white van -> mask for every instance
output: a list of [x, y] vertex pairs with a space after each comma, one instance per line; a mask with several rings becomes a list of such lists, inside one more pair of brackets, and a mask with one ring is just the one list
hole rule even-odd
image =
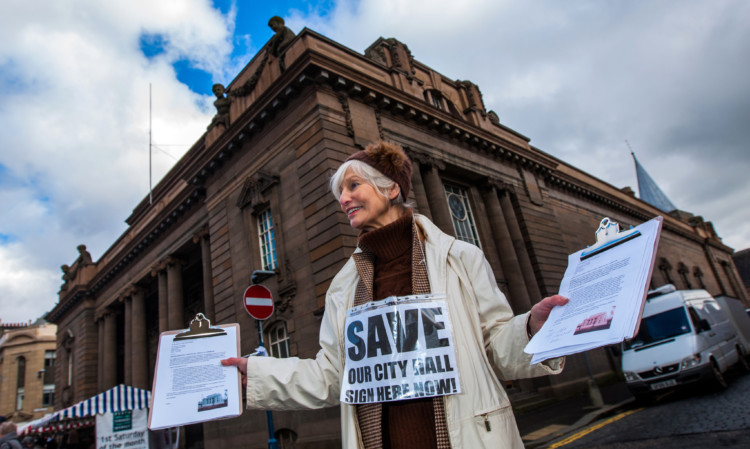
[[745, 362], [743, 350], [733, 326], [717, 301], [706, 290], [676, 290], [673, 285], [669, 284], [649, 292], [638, 334], [622, 344], [622, 369], [628, 387], [637, 399], [647, 399], [660, 390], [697, 382], [712, 382], [720, 388], [726, 388], [726, 382], [722, 374], [737, 362]]

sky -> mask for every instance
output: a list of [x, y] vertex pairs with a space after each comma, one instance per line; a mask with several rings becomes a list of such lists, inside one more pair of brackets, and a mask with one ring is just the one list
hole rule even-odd
[[[361, 54], [378, 37], [395, 38], [406, 44], [415, 58], [451, 79], [472, 81], [480, 87], [486, 108], [495, 111], [503, 124], [529, 137], [532, 145], [619, 188], [638, 188], [630, 149], [676, 207], [711, 220], [724, 243], [737, 250], [750, 248], [750, 133], [750, 2], [743, 0], [564, 0], [376, 0], [265, 1], [247, 0], [38, 0], [4, 0], [0, 26], [0, 319], [3, 323], [35, 321], [55, 306], [62, 281], [61, 265], [75, 262], [78, 244], [85, 244], [96, 262], [127, 228], [124, 220], [206, 129], [214, 114], [212, 83], [228, 84], [273, 34], [266, 21], [278, 14], [295, 33], [307, 27]], [[151, 135], [151, 173], [149, 181], [149, 131]]]

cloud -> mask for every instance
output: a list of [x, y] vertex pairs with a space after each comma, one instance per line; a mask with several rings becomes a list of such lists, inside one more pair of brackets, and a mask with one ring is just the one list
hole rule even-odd
[[[149, 193], [149, 85], [152, 93], [153, 182], [154, 186], [204, 131], [214, 113], [211, 98], [196, 94], [178, 81], [172, 63], [182, 59], [220, 79], [231, 52], [233, 24], [230, 16], [222, 16], [205, 0], [175, 2], [102, 2], [92, 1], [52, 2], [42, 9], [30, 2], [13, 2], [0, 19], [0, 127], [1, 165], [0, 203], [4, 211], [0, 224], [0, 235], [11, 236], [0, 241], [0, 300], [3, 322], [32, 320], [53, 307], [61, 281], [60, 265], [74, 262], [77, 244], [85, 243], [96, 260], [126, 228], [124, 221], [134, 206]], [[164, 52], [147, 59], [139, 44], [144, 34], [164, 37]]]

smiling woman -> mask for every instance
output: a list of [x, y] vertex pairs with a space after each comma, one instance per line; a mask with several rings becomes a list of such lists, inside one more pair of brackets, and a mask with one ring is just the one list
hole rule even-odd
[[[541, 327], [553, 307], [568, 301], [557, 295], [541, 300], [526, 314], [514, 316], [480, 248], [447, 235], [404, 203], [411, 189], [412, 164], [402, 147], [380, 140], [353, 154], [339, 168], [330, 181], [331, 190], [353, 228], [359, 230], [357, 249], [329, 286], [319, 340], [321, 348], [316, 359], [231, 358], [221, 361], [225, 366], [238, 366], [247, 388], [247, 408], [287, 409], [316, 408], [342, 404], [342, 447], [476, 448], [522, 447], [503, 385], [499, 380], [559, 373], [563, 366], [560, 358], [531, 366], [530, 356], [522, 351], [530, 335]], [[390, 332], [399, 343], [394, 349], [386, 336]], [[387, 377], [387, 386], [377, 383]]]

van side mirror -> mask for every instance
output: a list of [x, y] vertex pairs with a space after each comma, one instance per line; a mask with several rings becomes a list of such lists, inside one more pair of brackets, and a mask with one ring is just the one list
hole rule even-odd
[[703, 331], [707, 331], [711, 330], [711, 326], [710, 325], [706, 319], [701, 319], [699, 322], [699, 327], [698, 331], [700, 332]]

